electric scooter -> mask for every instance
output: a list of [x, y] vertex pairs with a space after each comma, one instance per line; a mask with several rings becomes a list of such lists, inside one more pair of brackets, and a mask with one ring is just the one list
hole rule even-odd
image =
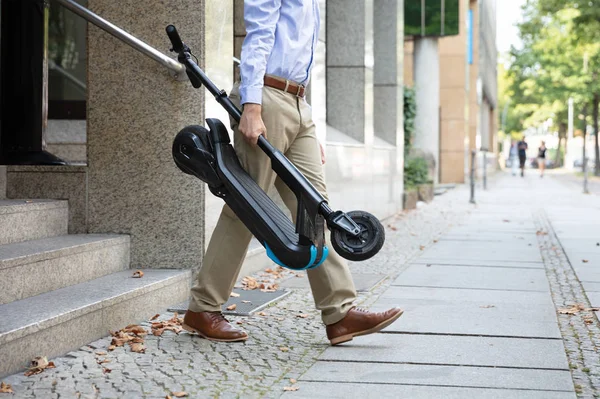
[[[327, 257], [329, 250], [325, 242], [325, 225], [331, 232], [331, 243], [336, 252], [345, 258], [354, 261], [366, 260], [377, 254], [382, 247], [385, 239], [385, 229], [374, 215], [361, 211], [344, 212], [332, 210], [325, 199], [293, 164], [263, 136], [259, 137], [257, 144], [271, 160], [272, 169], [296, 196], [298, 205], [295, 225], [243, 168], [230, 141], [227, 129], [218, 119], [210, 118], [206, 120], [208, 127], [194, 125], [183, 128], [174, 139], [172, 150], [175, 163], [183, 173], [192, 175], [205, 182], [212, 194], [223, 199], [236, 215], [265, 248], [268, 256], [278, 265], [294, 270], [312, 269], [321, 265]], [[178, 53], [178, 61], [185, 65], [187, 76], [195, 89], [204, 85], [235, 121], [239, 122], [241, 113], [224, 90], [217, 89], [194, 60], [191, 50], [181, 39], [175, 27], [171, 24], [165, 29], [172, 45], [171, 51]]]

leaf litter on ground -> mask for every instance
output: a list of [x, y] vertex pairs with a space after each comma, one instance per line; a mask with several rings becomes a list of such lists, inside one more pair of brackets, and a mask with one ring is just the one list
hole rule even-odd
[[0, 382], [0, 393], [14, 393], [13, 389], [12, 391], [12, 386], [3, 382]]
[[583, 304], [578, 303], [580, 304], [575, 304], [568, 308], [562, 308], [558, 309], [558, 313], [561, 314], [575, 315], [583, 311], [588, 311], [595, 312], [600, 311], [600, 307], [594, 307], [588, 308]]
[[24, 375], [28, 377], [32, 375], [38, 374], [49, 368], [55, 368], [54, 362], [49, 362], [46, 356], [42, 356], [34, 358], [31, 362], [30, 366]]

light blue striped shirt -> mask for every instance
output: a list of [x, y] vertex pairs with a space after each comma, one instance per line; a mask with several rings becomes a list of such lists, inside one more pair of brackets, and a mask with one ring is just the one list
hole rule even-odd
[[242, 81], [240, 87], [241, 103], [262, 103], [262, 95], [263, 81], [265, 74], [275, 75], [298, 83], [307, 84], [313, 63], [320, 25], [318, 0], [244, 0], [244, 17], [247, 34], [243, 43], [242, 48], [240, 72]]

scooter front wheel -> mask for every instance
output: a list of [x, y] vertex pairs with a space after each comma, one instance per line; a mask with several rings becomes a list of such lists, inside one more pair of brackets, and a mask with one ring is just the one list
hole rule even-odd
[[334, 229], [331, 233], [331, 237], [332, 245], [337, 253], [348, 260], [355, 261], [362, 261], [370, 258], [377, 254], [382, 247], [385, 240], [385, 231], [383, 226], [375, 216], [367, 212], [361, 211], [351, 211], [346, 214], [360, 227], [361, 231], [358, 236], [354, 236], [345, 231]]

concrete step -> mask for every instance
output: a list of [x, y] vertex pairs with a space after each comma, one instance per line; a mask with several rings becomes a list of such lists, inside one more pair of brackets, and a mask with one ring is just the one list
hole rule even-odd
[[122, 328], [129, 324], [146, 320], [153, 315], [162, 311], [170, 305], [182, 302], [188, 298], [192, 272], [188, 270], [159, 270], [144, 270], [143, 278], [132, 278], [132, 270], [123, 271], [82, 283], [0, 306], [0, 378], [23, 369], [27, 366], [30, 360], [37, 356], [47, 356], [51, 358], [79, 348], [83, 345], [108, 335], [109, 331]]
[[48, 151], [54, 155], [70, 163], [87, 163], [87, 143], [48, 143], [46, 149]]
[[0, 245], [68, 234], [67, 233], [68, 223], [68, 205], [67, 201], [57, 200], [0, 200]]
[[2, 245], [0, 247], [0, 278], [3, 288], [0, 292], [0, 305], [76, 284], [119, 271], [128, 269], [130, 260], [130, 236], [116, 235], [91, 235], [67, 235]]

